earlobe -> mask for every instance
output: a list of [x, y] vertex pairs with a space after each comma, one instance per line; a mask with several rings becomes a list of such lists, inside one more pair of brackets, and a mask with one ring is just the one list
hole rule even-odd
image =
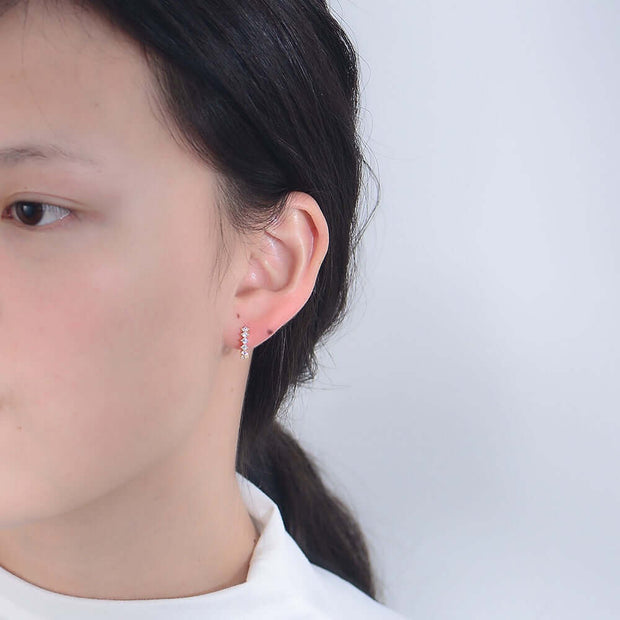
[[237, 348], [239, 331], [244, 324], [250, 327], [249, 348], [254, 348], [266, 340], [283, 325], [296, 315], [312, 294], [320, 268], [328, 249], [329, 235], [327, 223], [319, 206], [310, 195], [300, 192], [293, 192], [289, 196], [281, 217], [265, 231], [256, 237], [250, 250], [245, 270], [237, 288], [235, 296], [235, 320], [231, 322], [231, 334], [236, 340], [233, 346]]

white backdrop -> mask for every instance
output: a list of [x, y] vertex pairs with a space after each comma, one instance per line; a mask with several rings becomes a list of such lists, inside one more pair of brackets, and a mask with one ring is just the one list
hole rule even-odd
[[387, 604], [412, 619], [616, 619], [620, 617], [619, 489], [620, 443], [619, 232], [620, 3], [615, 1], [495, 0], [459, 2], [444, 0], [335, 0], [331, 3], [356, 43], [363, 60], [365, 130], [382, 182], [382, 202], [366, 237], [362, 264], [365, 274], [353, 314], [321, 355], [322, 371], [314, 387], [303, 391], [291, 413], [295, 431], [328, 472], [327, 481], [353, 506], [369, 538]]

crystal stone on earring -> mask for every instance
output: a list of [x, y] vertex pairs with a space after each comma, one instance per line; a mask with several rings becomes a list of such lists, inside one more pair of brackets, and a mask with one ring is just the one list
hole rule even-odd
[[247, 341], [248, 343], [248, 336], [249, 328], [245, 325], [241, 330], [242, 335], [241, 340], [242, 344], [240, 354], [241, 359], [248, 359], [249, 355], [247, 350], [248, 348]]

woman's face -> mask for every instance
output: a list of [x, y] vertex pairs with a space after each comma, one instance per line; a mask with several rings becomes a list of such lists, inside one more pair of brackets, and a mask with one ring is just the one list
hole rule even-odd
[[[0, 18], [0, 366], [0, 528], [70, 510], [122, 484], [176, 448], [204, 413], [222, 346], [223, 316], [228, 312], [227, 284], [211, 287], [217, 246], [214, 174], [178, 146], [158, 120], [147, 92], [148, 71], [136, 47], [101, 23], [67, 9], [62, 15], [31, 2], [26, 20], [23, 10], [13, 9]], [[54, 147], [85, 156], [92, 162], [78, 162], [59, 156]], [[5, 151], [24, 145], [45, 151], [46, 157], [30, 157], [27, 150]]]

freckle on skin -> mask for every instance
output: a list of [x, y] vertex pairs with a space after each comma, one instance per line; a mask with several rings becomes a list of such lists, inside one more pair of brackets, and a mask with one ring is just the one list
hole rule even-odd
[[270, 335], [272, 335], [274, 332], [271, 330], [267, 330], [267, 334]]
[[240, 315], [239, 314], [235, 315], [238, 317], [236, 318], [240, 318]]

